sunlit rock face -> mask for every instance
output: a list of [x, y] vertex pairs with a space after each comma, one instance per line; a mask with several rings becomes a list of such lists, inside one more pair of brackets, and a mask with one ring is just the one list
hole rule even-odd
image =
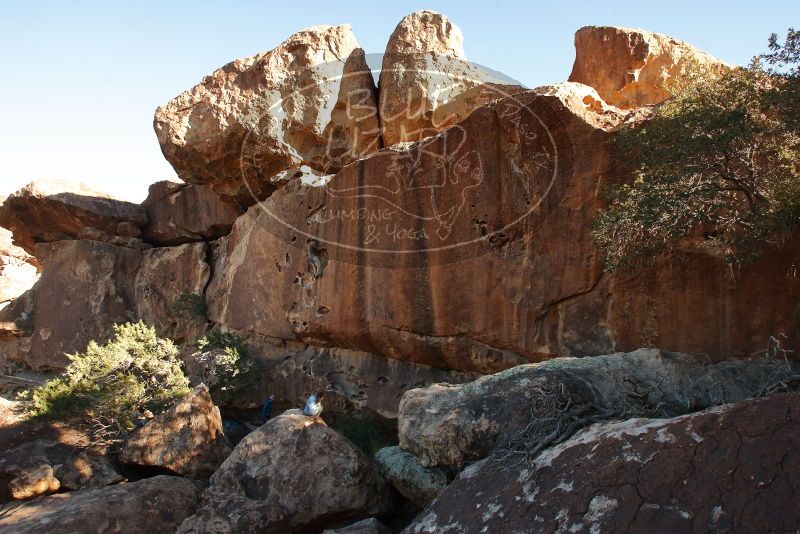
[[384, 144], [388, 146], [402, 142], [418, 141], [435, 134], [461, 121], [473, 111], [484, 104], [523, 90], [518, 84], [501, 75], [467, 61], [463, 47], [462, 31], [444, 15], [422, 9], [404, 17], [390, 36], [382, 61], [379, 96], [381, 129]]
[[691, 76], [721, 73], [731, 67], [720, 60], [684, 42], [671, 37], [639, 29], [587, 26], [577, 31], [575, 35], [576, 57], [569, 80], [594, 87], [603, 99], [610, 104], [625, 109], [660, 103], [673, 95]]
[[278, 172], [306, 165], [328, 172], [335, 172], [345, 164], [380, 148], [377, 108], [374, 83], [364, 56], [349, 25], [335, 26], [315, 26], [294, 34], [274, 50], [234, 61], [206, 76], [200, 83], [156, 110], [154, 124], [162, 152], [184, 182], [212, 185], [219, 194], [234, 198], [244, 205], [250, 205], [276, 188], [269, 180]]

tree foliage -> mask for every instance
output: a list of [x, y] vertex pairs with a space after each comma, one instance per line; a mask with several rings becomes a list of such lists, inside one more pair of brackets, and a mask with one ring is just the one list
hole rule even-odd
[[202, 374], [200, 378], [209, 388], [215, 399], [225, 400], [224, 393], [230, 394], [247, 388], [256, 384], [260, 378], [262, 368], [258, 361], [250, 355], [249, 349], [245, 338], [234, 333], [213, 330], [195, 342], [200, 351], [193, 355], [197, 363], [201, 364]]
[[655, 108], [652, 119], [640, 127], [621, 130], [616, 139], [618, 153], [629, 159], [635, 170], [635, 181], [609, 190], [611, 205], [600, 213], [595, 223], [593, 234], [608, 269], [635, 267], [689, 239], [734, 264], [757, 255], [765, 245], [780, 243], [797, 224], [800, 211], [800, 129], [797, 116], [798, 74], [798, 33], [790, 29], [786, 41], [780, 45], [775, 35], [770, 41], [771, 53], [762, 57], [768, 68], [757, 58], [748, 68], [735, 68], [721, 76], [698, 76], [687, 82], [673, 98]]
[[170, 340], [158, 338], [153, 328], [141, 323], [114, 325], [114, 337], [102, 345], [92, 341], [85, 352], [69, 356], [70, 362], [62, 376], [51, 380], [33, 390], [30, 414], [35, 417], [50, 419], [69, 419], [101, 426], [110, 433], [117, 433], [132, 429], [136, 420], [142, 420], [147, 412], [158, 413], [173, 404], [175, 400], [188, 393], [189, 382], [182, 370], [177, 348]]

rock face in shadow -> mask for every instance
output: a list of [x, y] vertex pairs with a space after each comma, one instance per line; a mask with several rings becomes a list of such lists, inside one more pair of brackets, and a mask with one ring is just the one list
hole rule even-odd
[[71, 240], [38, 245], [36, 255], [44, 266], [42, 275], [36, 287], [34, 327], [29, 364], [34, 369], [61, 369], [69, 363], [65, 355], [83, 351], [91, 340], [102, 342], [111, 337], [113, 324], [135, 321], [135, 275], [142, 261], [141, 251], [97, 241]]
[[143, 204], [147, 210], [148, 223], [143, 232], [143, 237], [147, 242], [160, 246], [171, 246], [198, 241], [215, 239], [227, 234], [240, 213], [239, 208], [232, 203], [223, 201], [209, 185], [187, 184], [165, 181], [151, 184], [148, 197]]
[[421, 9], [403, 18], [397, 26], [388, 41], [382, 63], [379, 98], [381, 129], [384, 144], [388, 146], [401, 142], [418, 141], [435, 134], [463, 120], [473, 111], [487, 102], [519, 92], [523, 88], [500, 75], [469, 62], [464, 53], [462, 32], [445, 15]]
[[25, 499], [57, 491], [71, 491], [101, 487], [120, 482], [124, 480], [106, 457], [97, 455], [67, 444], [42, 439], [28, 442], [0, 453], [0, 502], [13, 499]]
[[210, 476], [230, 453], [230, 447], [224, 435], [219, 409], [214, 405], [207, 387], [201, 384], [183, 398], [171, 409], [157, 416], [127, 438], [120, 453], [120, 462], [141, 466], [163, 468], [181, 475], [200, 478]]
[[0, 519], [0, 530], [22, 534], [46, 532], [56, 534], [72, 534], [76, 532], [146, 532], [154, 534], [172, 533], [185, 518], [193, 513], [196, 507], [199, 491], [193, 483], [182, 478], [163, 475], [135, 482], [50, 496], [8, 508]]
[[136, 273], [134, 295], [137, 317], [148, 324], [154, 326], [159, 335], [175, 340], [192, 339], [205, 329], [206, 323], [203, 294], [210, 276], [210, 266], [205, 262], [207, 245], [203, 243], [195, 243], [174, 247], [155, 248], [143, 252], [140, 266]]
[[624, 109], [660, 103], [673, 95], [685, 77], [701, 73], [720, 74], [731, 66], [684, 42], [671, 37], [639, 29], [604, 26], [587, 26], [578, 30], [575, 35], [576, 58], [569, 81], [582, 83], [594, 87], [603, 99], [610, 104]]
[[796, 529], [800, 521], [796, 490], [800, 474], [800, 395], [793, 393], [746, 401], [671, 419], [636, 419], [592, 425], [561, 444], [545, 451], [524, 467], [485, 460], [468, 468], [404, 532], [408, 534], [451, 532], [477, 533], [484, 532], [787, 532]]
[[327, 529], [323, 531], [323, 534], [389, 534], [391, 531], [375, 518], [370, 518], [355, 523], [348, 526], [336, 529]]
[[307, 166], [327, 172], [335, 172], [343, 165], [380, 148], [374, 81], [349, 25], [336, 26], [317, 26], [295, 33], [274, 50], [231, 62], [207, 76], [197, 85], [156, 110], [154, 125], [164, 155], [185, 182], [212, 185], [219, 194], [236, 198], [244, 205], [249, 205], [273, 191], [270, 178], [281, 171]]
[[554, 415], [548, 411], [554, 398], [561, 398], [572, 406], [627, 413], [646, 413], [650, 411], [678, 414], [745, 399], [756, 393], [763, 385], [771, 382], [771, 378], [782, 363], [766, 360], [721, 362], [717, 364], [703, 364], [686, 355], [651, 349], [641, 349], [634, 352], [584, 358], [560, 358], [537, 364], [523, 365], [461, 385], [439, 384], [407, 392], [401, 400], [398, 426], [400, 447], [416, 456], [423, 466], [447, 465], [458, 467], [466, 461], [484, 458], [497, 446], [510, 444], [516, 434], [531, 426], [544, 427], [544, 434], [552, 432], [559, 421], [547, 419]]
[[243, 439], [213, 476], [203, 498], [203, 503], [196, 515], [186, 520], [177, 532], [184, 533], [241, 532], [279, 533], [322, 527], [326, 525], [388, 512], [391, 505], [391, 498], [386, 484], [361, 451], [337, 432], [304, 416], [299, 410], [290, 410], [270, 421]]
[[143, 227], [147, 222], [145, 210], [139, 205], [115, 199], [105, 194], [90, 189], [83, 184], [56, 180], [37, 180], [8, 196], [0, 208], [0, 226], [12, 230], [14, 243], [32, 255], [36, 256], [36, 244], [68, 239], [75, 239], [79, 231], [88, 227], [96, 228], [115, 236], [120, 223], [130, 223], [135, 227]]

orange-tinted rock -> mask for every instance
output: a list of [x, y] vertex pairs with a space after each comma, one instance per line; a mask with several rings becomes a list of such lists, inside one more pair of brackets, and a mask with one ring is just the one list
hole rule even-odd
[[163, 468], [184, 476], [207, 477], [211, 475], [230, 453], [230, 447], [223, 433], [222, 422], [219, 410], [214, 404], [205, 385], [200, 385], [183, 398], [178, 401], [175, 406], [156, 417], [137, 430], [127, 438], [120, 453], [120, 462], [141, 466]]
[[671, 37], [638, 29], [588, 26], [577, 31], [575, 35], [576, 58], [569, 81], [582, 83], [594, 87], [605, 101], [621, 108], [629, 108], [660, 103], [670, 97], [687, 77], [699, 74], [718, 74], [729, 68], [725, 63], [702, 51], [684, 42]]
[[43, 264], [43, 272], [36, 289], [34, 328], [29, 365], [37, 369], [57, 369], [65, 367], [69, 361], [65, 355], [83, 351], [91, 339], [101, 343], [111, 337], [113, 324], [136, 321], [134, 279], [142, 260], [142, 251], [90, 240], [71, 240], [38, 245], [36, 255]]
[[522, 464], [489, 458], [468, 468], [403, 532], [410, 534], [442, 532], [447, 529], [463, 533], [497, 532], [792, 532], [800, 525], [800, 510], [797, 506], [796, 488], [800, 477], [800, 395], [793, 393], [746, 401], [672, 419], [637, 419], [592, 425], [565, 442], [542, 452], [535, 460]]
[[68, 239], [75, 239], [79, 231], [87, 227], [93, 227], [115, 235], [119, 222], [129, 222], [140, 227], [146, 224], [146, 214], [143, 208], [135, 204], [115, 199], [107, 195], [88, 188], [84, 184], [54, 180], [40, 180], [32, 182], [9, 196], [0, 208], [0, 225], [12, 231], [14, 243], [30, 254], [35, 255], [36, 244]]
[[160, 246], [175, 245], [197, 241], [215, 239], [227, 234], [240, 213], [240, 209], [232, 203], [226, 202], [207, 185], [190, 184], [186, 185], [173, 182], [160, 182], [150, 186], [150, 192], [144, 204], [148, 217], [148, 223], [144, 230], [144, 240]]
[[797, 258], [797, 250], [768, 251], [763, 259], [731, 277], [723, 261], [700, 252], [682, 251], [636, 274], [603, 275], [600, 257], [589, 234], [597, 210], [604, 205], [603, 186], [631, 178], [616, 166], [610, 142], [614, 131], [632, 117], [605, 103], [593, 89], [580, 84], [568, 83], [531, 91], [479, 108], [461, 123], [432, 138], [406, 148], [387, 149], [348, 166], [334, 176], [302, 175], [238, 219], [231, 233], [215, 247], [214, 274], [206, 294], [211, 321], [273, 337], [352, 348], [443, 368], [488, 372], [560, 355], [587, 356], [652, 346], [716, 358], [744, 356], [763, 349], [775, 331], [796, 337], [795, 305], [800, 297], [800, 279], [785, 276]]
[[379, 148], [379, 129], [373, 79], [349, 25], [336, 26], [315, 26], [296, 33], [274, 50], [234, 61], [206, 76], [201, 83], [156, 110], [154, 125], [164, 155], [184, 182], [210, 184], [222, 195], [238, 198], [243, 205], [249, 205], [275, 189], [269, 178], [281, 171], [306, 165], [329, 172], [338, 170], [341, 166]]
[[461, 121], [473, 111], [487, 102], [519, 92], [523, 88], [504, 77], [467, 61], [463, 48], [463, 37], [460, 29], [445, 16], [436, 12], [421, 10], [404, 17], [397, 26], [389, 39], [382, 61], [379, 101], [382, 137], [386, 147], [400, 142], [417, 141], [435, 134]]

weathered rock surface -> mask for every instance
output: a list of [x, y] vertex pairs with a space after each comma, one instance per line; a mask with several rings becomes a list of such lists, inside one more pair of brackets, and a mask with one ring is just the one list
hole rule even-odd
[[208, 185], [186, 184], [165, 181], [151, 185], [148, 197], [143, 204], [147, 210], [148, 223], [143, 232], [145, 240], [156, 245], [177, 245], [190, 242], [215, 239], [227, 234], [230, 230], [235, 220], [240, 214], [240, 209], [232, 203], [223, 201]]
[[465, 470], [404, 533], [483, 532], [788, 532], [797, 530], [800, 520], [796, 489], [800, 474], [800, 395], [795, 393], [750, 400], [672, 419], [637, 419], [592, 425], [565, 442], [541, 453], [527, 468], [485, 460]]
[[[92, 227], [86, 227], [77, 232], [77, 238], [82, 239], [103, 242], [139, 250], [147, 250], [153, 247], [140, 238], [127, 235], [122, 236], [112, 234], [104, 230]], [[128, 233], [128, 226], [117, 227], [122, 228], [123, 232]]]
[[695, 73], [718, 74], [729, 68], [727, 64], [684, 42], [671, 37], [639, 29], [587, 26], [577, 31], [575, 35], [576, 58], [569, 81], [582, 83], [594, 87], [605, 101], [621, 108], [632, 108], [659, 103], [672, 96], [682, 79]]
[[87, 227], [97, 228], [116, 235], [118, 223], [129, 222], [140, 227], [146, 224], [146, 214], [143, 208], [135, 204], [115, 199], [105, 194], [90, 189], [83, 184], [56, 180], [37, 180], [8, 196], [0, 208], [0, 226], [12, 230], [14, 243], [30, 254], [36, 256], [36, 244], [75, 238], [80, 230]]
[[73, 446], [48, 440], [35, 440], [4, 451], [0, 455], [0, 502], [13, 499], [24, 499], [61, 490], [71, 491], [99, 487], [117, 483], [124, 480], [106, 457], [94, 454]]
[[[346, 347], [437, 367], [485, 373], [558, 356], [587, 356], [648, 346], [718, 358], [745, 357], [763, 349], [776, 330], [789, 335], [788, 348], [796, 342], [798, 329], [793, 313], [800, 296], [800, 279], [785, 276], [798, 255], [796, 242], [742, 269], [733, 280], [725, 263], [700, 251], [686, 251], [661, 259], [648, 269], [612, 277], [602, 273], [601, 260], [589, 234], [597, 209], [603, 205], [602, 186], [626, 179], [617, 167], [609, 141], [628, 116], [603, 102], [594, 90], [580, 84], [568, 83], [524, 93], [478, 109], [461, 123], [439, 135], [404, 149], [384, 150], [312, 184], [296, 178], [238, 219], [231, 233], [215, 247], [213, 276], [206, 294], [210, 321], [276, 338]], [[321, 277], [309, 273], [307, 243], [310, 238], [325, 244], [318, 255], [324, 259]]]
[[182, 399], [171, 409], [157, 416], [128, 437], [120, 453], [120, 461], [129, 464], [167, 469], [181, 475], [195, 477], [206, 477], [211, 475], [230, 453], [230, 447], [224, 435], [219, 409], [215, 406], [205, 385], [200, 385]]
[[135, 275], [135, 283], [134, 296], [137, 316], [146, 323], [155, 327], [158, 334], [178, 341], [194, 338], [205, 329], [206, 322], [203, 295], [206, 286], [210, 277], [210, 268], [206, 261], [206, 243], [194, 243], [174, 247], [156, 248], [143, 252], [140, 266]]
[[764, 360], [723, 362], [711, 365], [701, 363], [686, 355], [651, 349], [641, 349], [634, 352], [584, 358], [560, 358], [537, 364], [523, 365], [461, 385], [436, 385], [407, 392], [401, 401], [398, 427], [400, 447], [414, 454], [423, 466], [445, 465], [460, 466], [464, 461], [484, 458], [500, 443], [506, 443], [535, 420], [548, 416], [549, 399], [559, 395], [573, 405], [625, 412], [632, 409], [645, 413], [651, 410], [679, 414], [748, 398], [769, 382], [780, 363]]
[[31, 288], [39, 278], [34, 259], [22, 249], [13, 245], [11, 233], [4, 228], [0, 228], [0, 369], [17, 367], [27, 361], [30, 348], [30, 337], [33, 325], [33, 306], [34, 292]]
[[387, 485], [363, 454], [345, 438], [326, 426], [313, 422], [298, 410], [290, 410], [270, 421], [243, 439], [213, 476], [203, 498], [203, 502], [196, 515], [186, 520], [178, 531], [182, 533], [221, 532], [284, 532], [306, 528], [319, 528], [331, 523], [386, 513], [391, 504]]
[[69, 361], [64, 354], [83, 351], [91, 340], [102, 342], [111, 337], [113, 324], [136, 321], [134, 279], [142, 260], [142, 251], [97, 241], [71, 240], [38, 245], [36, 255], [44, 265], [42, 275], [36, 287], [34, 328], [29, 365], [39, 370], [64, 368]]
[[72, 534], [76, 532], [146, 532], [154, 534], [173, 533], [180, 523], [195, 511], [199, 492], [193, 483], [182, 478], [163, 475], [135, 482], [50, 496], [7, 508], [0, 519], [0, 529], [20, 534], [48, 532], [54, 534]]
[[274, 50], [234, 61], [206, 76], [200, 84], [180, 95], [156, 111], [154, 125], [164, 155], [184, 181], [211, 185], [221, 194], [237, 198], [246, 206], [274, 190], [269, 178], [281, 171], [306, 165], [319, 170], [335, 173], [342, 165], [380, 148], [374, 81], [349, 25], [335, 26], [315, 26], [294, 34]]
[[368, 518], [348, 526], [336, 529], [327, 529], [323, 531], [323, 534], [389, 534], [391, 531], [375, 518]]
[[520, 86], [467, 60], [463, 48], [463, 37], [460, 29], [445, 16], [432, 11], [420, 10], [402, 18], [389, 39], [382, 62], [379, 97], [381, 128], [384, 144], [388, 146], [401, 142], [418, 141], [435, 134], [461, 121], [477, 108], [490, 101], [521, 91]]
[[449, 483], [449, 479], [445, 470], [436, 468], [424, 468], [413, 455], [397, 447], [397, 446], [383, 448], [378, 451], [375, 457], [375, 461], [382, 476], [402, 495], [420, 507], [425, 507], [435, 499]]

